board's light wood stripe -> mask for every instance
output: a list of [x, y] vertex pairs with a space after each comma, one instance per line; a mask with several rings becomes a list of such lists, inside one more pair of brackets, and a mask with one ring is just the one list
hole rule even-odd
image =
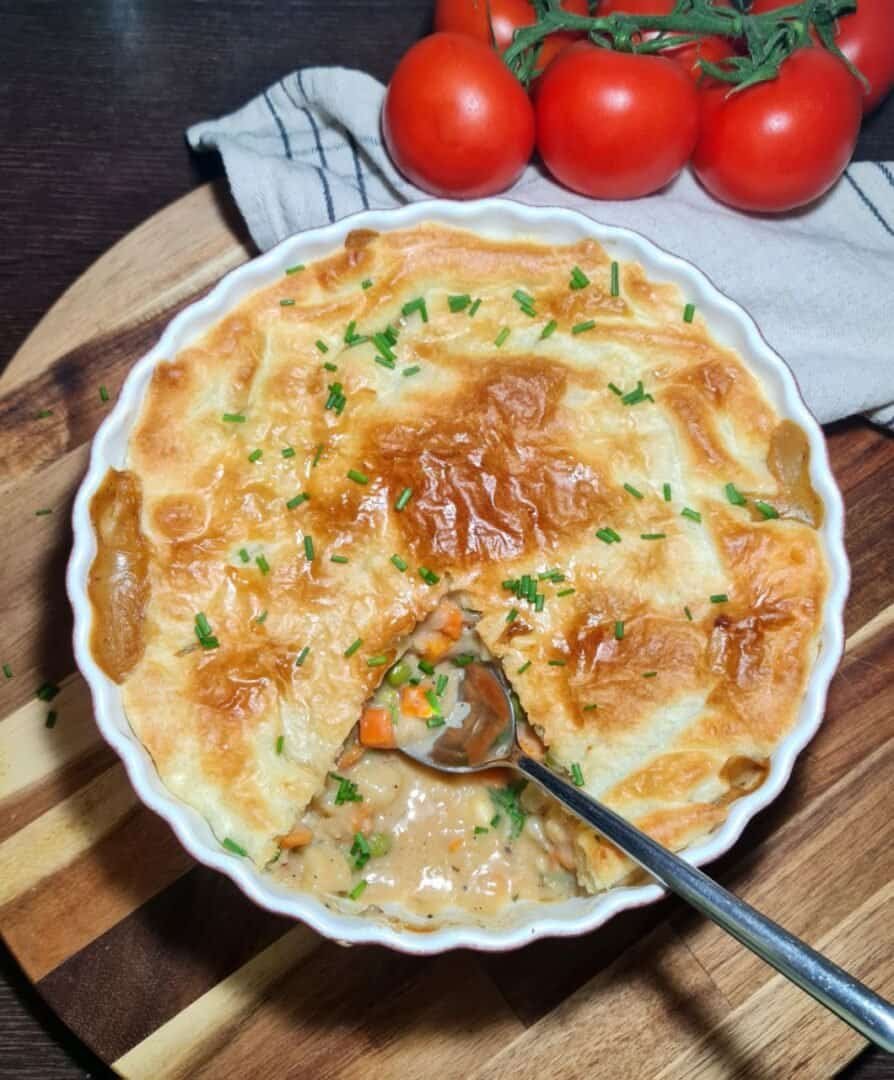
[[[35, 699], [30, 700], [0, 722], [0, 802], [12, 797], [49, 777], [102, 743], [102, 738], [94, 721], [89, 690], [80, 674], [67, 677], [61, 685], [59, 694], [50, 705]], [[58, 721], [53, 729], [46, 729], [46, 717], [50, 707], [58, 713]]]
[[119, 764], [106, 771], [75, 794], [48, 811], [0, 844], [0, 906], [9, 902], [52, 874], [56, 873], [98, 842], [118, 825], [139, 803], [123, 768]]
[[894, 624], [894, 604], [891, 604], [878, 613], [870, 620], [857, 630], [845, 641], [845, 654], [865, 644]]
[[114, 1069], [127, 1080], [171, 1080], [192, 1075], [196, 1067], [211, 1053], [218, 1039], [255, 1009], [273, 985], [286, 974], [300, 965], [321, 942], [320, 937], [306, 926], [298, 925], [200, 997], [115, 1062]]
[[[782, 976], [776, 974], [719, 1023], [673, 1059], [657, 1074], [660, 1080], [711, 1080], [718, 1076], [793, 1077], [831, 1077], [865, 1045], [865, 1040]], [[890, 962], [890, 932], [894, 916], [894, 883], [888, 883], [843, 919], [817, 943], [820, 951], [859, 976], [880, 993], [889, 997], [894, 989], [894, 966]]]

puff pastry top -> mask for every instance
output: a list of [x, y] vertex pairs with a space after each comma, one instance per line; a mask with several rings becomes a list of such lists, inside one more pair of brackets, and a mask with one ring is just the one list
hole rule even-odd
[[[679, 289], [649, 280], [637, 264], [621, 263], [613, 291], [610, 256], [594, 241], [551, 247], [523, 239], [501, 241], [429, 224], [386, 234], [352, 233], [341, 250], [252, 295], [195, 344], [158, 366], [130, 440], [126, 483], [115, 473], [93, 504], [101, 548], [90, 586], [97, 612], [96, 658], [122, 685], [127, 716], [169, 788], [261, 863], [315, 794], [385, 668], [366, 665], [370, 655], [398, 656], [403, 640], [449, 589], [483, 613], [477, 629], [506, 671], [557, 764], [579, 764], [587, 789], [675, 848], [721, 822], [730, 800], [762, 781], [768, 757], [795, 721], [817, 644], [828, 573], [816, 526], [823, 510], [809, 483], [806, 438], [791, 422], [781, 422], [760, 384], [735, 352], [716, 343], [698, 315], [687, 323]], [[617, 853], [581, 826], [576, 839], [579, 877], [589, 889], [611, 884], [625, 869]], [[528, 574], [545, 601], [521, 601], [503, 584]], [[201, 611], [219, 645], [203, 649], [193, 629]], [[590, 283], [570, 288], [574, 266]]]

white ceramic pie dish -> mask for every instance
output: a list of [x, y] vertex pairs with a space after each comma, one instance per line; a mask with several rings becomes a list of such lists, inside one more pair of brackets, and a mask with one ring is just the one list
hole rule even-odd
[[772, 756], [769, 774], [761, 788], [733, 803], [724, 824], [683, 856], [697, 865], [716, 859], [734, 844], [751, 818], [777, 796], [787, 782], [796, 757], [816, 731], [823, 716], [827, 690], [843, 649], [843, 610], [850, 581], [843, 540], [843, 504], [830, 469], [822, 430], [804, 403], [791, 370], [765, 342], [753, 320], [691, 264], [668, 253], [634, 231], [602, 225], [573, 210], [529, 206], [498, 198], [471, 202], [427, 201], [392, 210], [364, 212], [289, 238], [270, 251], [229, 273], [208, 295], [179, 313], [167, 327], [157, 345], [131, 369], [114, 408], [94, 437], [88, 471], [75, 500], [73, 512], [73, 548], [67, 572], [67, 589], [74, 613], [74, 657], [91, 690], [97, 723], [103, 736], [120, 755], [139, 798], [169, 823], [180, 841], [195, 859], [228, 875], [254, 902], [273, 912], [301, 919], [323, 935], [345, 943], [377, 943], [410, 953], [430, 954], [464, 946], [493, 952], [512, 949], [542, 937], [579, 935], [594, 929], [620, 911], [653, 902], [664, 893], [657, 885], [615, 888], [599, 895], [546, 904], [516, 903], [497, 926], [459, 920], [424, 933], [398, 923], [331, 910], [316, 896], [288, 890], [260, 872], [253, 864], [222, 849], [205, 819], [166, 790], [150, 757], [129, 727], [118, 686], [99, 669], [89, 650], [92, 611], [87, 592], [87, 575], [97, 547], [88, 507], [108, 468], [124, 468], [127, 443], [156, 363], [175, 356], [252, 292], [279, 279], [287, 266], [316, 259], [340, 247], [349, 231], [362, 227], [382, 231], [433, 221], [468, 228], [499, 239], [522, 233], [553, 244], [593, 237], [620, 260], [637, 260], [652, 278], [677, 283], [708, 323], [716, 339], [735, 348], [757, 374], [781, 417], [795, 420], [807, 434], [811, 451], [811, 481], [826, 507], [821, 533], [830, 570], [830, 586], [822, 622], [820, 649], [796, 724]]

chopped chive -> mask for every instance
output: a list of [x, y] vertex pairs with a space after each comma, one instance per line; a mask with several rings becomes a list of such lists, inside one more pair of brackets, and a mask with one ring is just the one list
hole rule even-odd
[[361, 471], [352, 468], [346, 474], [347, 478], [360, 485], [367, 485], [369, 482], [369, 477]]
[[310, 651], [310, 646], [304, 646], [300, 651], [296, 657], [295, 664], [296, 667], [302, 667]]
[[619, 396], [623, 397], [623, 392], [617, 385], [611, 382], [607, 384], [609, 389], [615, 394]]
[[622, 404], [629, 406], [634, 405], [646, 400], [651, 401], [655, 400], [651, 396], [645, 392], [643, 382], [639, 379], [635, 388], [622, 396]]
[[3, 674], [6, 679], [13, 679], [13, 671], [9, 663], [4, 663], [2, 666], [2, 670]]
[[262, 554], [256, 557], [255, 561], [262, 574], [265, 575], [269, 573], [270, 567], [268, 562], [264, 554]]
[[601, 527], [595, 534], [599, 539], [608, 544], [620, 542], [622, 537], [614, 530], [608, 527]]
[[513, 607], [507, 614], [505, 619], [506, 623], [512, 623], [517, 618], [519, 613], [517, 608]]
[[324, 369], [331, 372], [334, 372], [338, 370], [336, 363], [326, 361], [323, 365]]
[[229, 851], [235, 854], [246, 858], [248, 854], [245, 848], [227, 836], [222, 842], [222, 846]]
[[380, 655], [371, 656], [366, 658], [366, 663], [368, 667], [377, 667], [386, 665], [390, 661], [387, 655], [380, 654]]
[[42, 508], [35, 511], [35, 516], [44, 516], [51, 515], [53, 512], [51, 508]]
[[590, 280], [578, 266], [574, 266], [571, 271], [569, 289], [574, 290], [579, 290], [589, 285]]
[[436, 715], [440, 716], [441, 708], [441, 704], [433, 689], [430, 689], [425, 692], [425, 697], [429, 705], [433, 710]]
[[693, 617], [689, 607], [684, 605], [684, 612], [688, 621], [693, 621]]
[[248, 455], [248, 462], [255, 463], [261, 459], [263, 455], [263, 451], [261, 448], [257, 448]]
[[330, 562], [338, 564], [348, 564], [349, 562], [348, 557], [340, 555], [332, 555], [330, 558]]
[[632, 485], [626, 482], [623, 486], [625, 491], [627, 491], [629, 494], [638, 499], [641, 499], [645, 496]]
[[697, 523], [701, 523], [702, 518], [700, 513], [688, 507], [684, 507], [681, 513], [681, 515]]
[[281, 450], [281, 456], [286, 459], [294, 457], [296, 452], [293, 447], [287, 446]]
[[358, 900], [368, 885], [365, 879], [359, 882], [348, 894], [348, 898], [352, 900]]
[[286, 501], [286, 505], [287, 509], [292, 510], [303, 504], [304, 502], [309, 501], [310, 496], [305, 492], [303, 492]]
[[105, 403], [109, 401], [109, 393], [107, 389], [104, 385], [99, 385], [99, 396], [101, 401]]
[[396, 345], [398, 338], [398, 332], [394, 325], [389, 324], [383, 332], [383, 336], [390, 346]]
[[555, 597], [560, 598], [569, 595], [574, 594], [576, 590], [570, 587], [558, 591]]
[[426, 726], [430, 729], [439, 728], [437, 727], [445, 726], [446, 722], [443, 716], [437, 714], [430, 717], [426, 720]]
[[58, 686], [50, 682], [44, 682], [36, 692], [36, 699], [46, 702], [50, 702], [57, 696], [60, 691]]
[[451, 312], [456, 313], [461, 311], [468, 307], [471, 302], [471, 297], [468, 293], [448, 296], [448, 305]]
[[534, 602], [536, 612], [542, 612], [544, 607], [545, 601], [545, 594], [536, 594]]
[[571, 774], [573, 782], [576, 786], [581, 787], [584, 785], [584, 779], [580, 765], [577, 763], [573, 763], [571, 767]]
[[373, 358], [375, 362], [389, 370], [394, 370], [396, 367], [396, 362], [384, 356], [377, 355]]
[[416, 664], [420, 670], [427, 675], [432, 676], [435, 670], [434, 665], [424, 659], [419, 659]]
[[46, 717], [45, 726], [47, 729], [51, 729], [55, 727], [58, 717], [56, 710], [49, 710]]
[[392, 348], [392, 342], [386, 333], [378, 332], [372, 335], [372, 340], [384, 357], [388, 360], [395, 362], [397, 358]]
[[558, 326], [557, 320], [550, 320], [543, 328], [540, 335], [540, 341], [549, 338], [554, 333]]
[[284, 298], [279, 300], [279, 306], [284, 307], [294, 306], [296, 302], [291, 298]]
[[548, 661], [548, 666], [563, 667], [567, 665], [567, 661], [564, 659], [552, 659]]
[[402, 305], [402, 314], [407, 318], [417, 311], [419, 312], [423, 323], [428, 323], [428, 316], [426, 304], [423, 297], [418, 297]]
[[277, 755], [281, 755], [283, 753], [285, 738], [282, 734], [277, 737], [275, 745], [275, 750]]
[[613, 297], [618, 297], [620, 292], [619, 277], [619, 262], [613, 261], [610, 268], [610, 295]]
[[409, 486], [402, 490], [395, 503], [395, 508], [398, 512], [404, 510], [412, 497], [412, 490]]
[[584, 712], [597, 710], [599, 706], [595, 703], [590, 703], [583, 707]]
[[645, 534], [640, 534], [640, 539], [650, 541], [660, 540], [666, 538], [666, 533], [647, 533]]
[[734, 505], [741, 506], [746, 505], [747, 501], [746, 497], [739, 492], [733, 483], [730, 482], [725, 485], [724, 491], [729, 502]]
[[489, 832], [488, 828], [476, 825], [473, 830], [473, 835], [483, 835]]
[[357, 638], [343, 653], [344, 657], [348, 658], [355, 654], [362, 644], [362, 638]]
[[418, 365], [413, 365], [403, 369], [401, 373], [403, 377], [409, 377], [414, 375], [418, 373], [422, 368]]
[[343, 339], [346, 344], [349, 344], [357, 338], [356, 329], [356, 320], [351, 320], [347, 326], [344, 334]]
[[466, 667], [475, 661], [476, 657], [472, 654], [465, 653], [467, 654], [459, 654], [452, 658], [453, 665], [460, 668]]
[[491, 828], [496, 828], [500, 823], [502, 819], [500, 814], [495, 814], [490, 821], [489, 824]]
[[482, 302], [481, 298], [476, 298], [469, 309], [468, 313], [469, 317], [474, 317], [480, 307]]
[[[558, 569], [548, 569], [548, 570], [538, 573], [537, 577], [540, 581], [552, 579], [554, 575], [558, 573]], [[504, 585], [505, 588], [505, 582]]]
[[648, 671], [643, 673], [642, 678], [653, 678], [657, 676], [657, 671]]
[[242, 562], [247, 564], [250, 560], [250, 555], [246, 548], [241, 548], [238, 552], [239, 557]]
[[692, 323], [695, 312], [695, 305], [691, 303], [687, 303], [684, 308], [683, 313], [683, 321], [687, 323]]
[[304, 264], [297, 264], [292, 266], [285, 269], [285, 274], [290, 275], [302, 271], [306, 268]]
[[35, 415], [35, 419], [44, 419], [49, 417], [53, 415], [53, 410], [44, 408], [38, 411]]
[[305, 535], [303, 539], [303, 543], [306, 559], [309, 561], [313, 561], [315, 556], [314, 545], [313, 539], [311, 535]]
[[754, 507], [758, 510], [765, 519], [771, 519], [778, 518], [779, 514], [775, 507], [761, 500], [754, 500]]
[[574, 336], [588, 331], [595, 327], [595, 320], [587, 320], [573, 326], [571, 331]]
[[508, 338], [510, 334], [510, 327], [503, 327], [499, 332], [497, 336], [494, 340], [495, 347], [502, 347], [502, 346]]
[[670, 502], [672, 497], [672, 491], [670, 483], [663, 483], [663, 497], [665, 502]]
[[350, 849], [350, 855], [355, 857], [354, 864], [354, 869], [361, 869], [369, 861], [371, 854], [369, 844], [365, 837], [362, 833], [358, 832], [354, 834], [353, 843]]
[[614, 622], [614, 638], [619, 641], [624, 638], [625, 626], [624, 622], [620, 620]]
[[521, 665], [517, 670], [517, 674], [522, 674], [530, 668], [532, 664], [532, 660], [528, 660]]
[[727, 594], [713, 594], [709, 597], [711, 604], [719, 604], [728, 602], [729, 598]]
[[238, 413], [224, 413], [222, 416], [222, 421], [230, 423], [242, 423], [246, 422], [246, 418], [244, 414]]
[[317, 466], [323, 451], [323, 443], [317, 445], [311, 467], [313, 468]]
[[433, 571], [425, 567], [419, 567], [418, 570], [419, 577], [429, 585], [433, 586], [439, 583], [440, 577]]
[[408, 567], [407, 562], [397, 554], [393, 554], [390, 559], [390, 561], [396, 568], [402, 572], [406, 571]]
[[328, 353], [329, 349], [328, 345], [321, 339], [317, 339], [315, 343], [316, 347], [320, 352], [324, 354]]
[[268, 616], [268, 612], [265, 608], [260, 614], [255, 617], [255, 622], [259, 624], [263, 624], [266, 620]]
[[336, 792], [334, 801], [336, 805], [342, 805], [346, 803], [363, 801], [363, 796], [357, 791], [357, 784], [338, 774], [331, 772], [327, 775], [332, 779], [338, 782], [338, 788]]
[[436, 696], [441, 697], [448, 684], [448, 676], [442, 673], [438, 675], [435, 687], [435, 692]]
[[520, 304], [524, 304], [531, 307], [535, 302], [534, 298], [521, 289], [516, 289], [513, 294], [513, 298]]
[[368, 289], [373, 285], [373, 280], [369, 278], [365, 278], [361, 283], [361, 287], [364, 291]]

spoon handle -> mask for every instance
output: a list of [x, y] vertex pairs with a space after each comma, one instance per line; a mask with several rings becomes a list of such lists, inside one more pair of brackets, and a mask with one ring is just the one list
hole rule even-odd
[[515, 759], [517, 768], [565, 805], [571, 811], [617, 846], [658, 881], [688, 902], [871, 1041], [890, 1053], [894, 1051], [894, 1006], [818, 952], [655, 841], [613, 811], [590, 797], [538, 761], [522, 754]]

